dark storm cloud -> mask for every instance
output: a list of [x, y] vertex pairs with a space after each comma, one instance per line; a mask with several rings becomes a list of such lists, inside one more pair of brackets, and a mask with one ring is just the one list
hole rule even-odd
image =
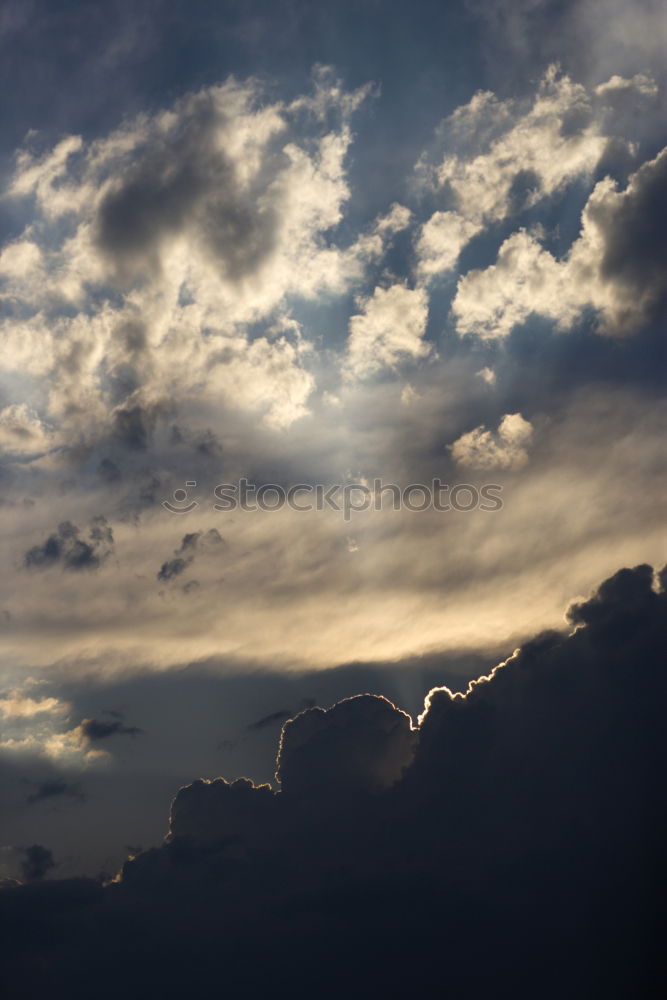
[[53, 778], [37, 783], [34, 791], [27, 796], [26, 800], [28, 804], [35, 804], [46, 800], [50, 800], [60, 798], [67, 798], [81, 802], [85, 801], [86, 797], [77, 784], [71, 783], [59, 778]]
[[538, 635], [490, 674], [470, 685], [466, 698], [441, 688], [432, 692], [418, 731], [411, 729], [407, 716], [385, 699], [365, 695], [338, 703], [328, 711], [312, 708], [285, 725], [278, 764], [284, 787], [279, 793], [245, 779], [197, 781], [180, 790], [172, 805], [170, 829], [163, 845], [127, 859], [121, 881], [73, 899], [65, 883], [54, 883], [47, 896], [30, 897], [29, 887], [4, 889], [0, 906], [10, 929], [9, 981], [40, 994], [46, 986], [45, 972], [36, 960], [46, 946], [25, 931], [41, 920], [46, 941], [67, 897], [67, 926], [48, 955], [49, 995], [85, 996], [92, 970], [109, 954], [132, 956], [134, 980], [128, 985], [123, 963], [109, 963], [98, 996], [113, 997], [123, 981], [124, 995], [139, 997], [149, 979], [154, 992], [208, 996], [223, 978], [229, 992], [256, 998], [278, 989], [297, 997], [415, 995], [481, 998], [494, 993], [544, 1000], [655, 996], [662, 967], [659, 927], [667, 811], [664, 791], [667, 618], [667, 593], [654, 590], [650, 567], [623, 570], [570, 610], [574, 633]]
[[181, 574], [188, 566], [192, 560], [178, 557], [165, 561], [160, 568], [157, 574], [157, 579], [163, 581], [167, 581]]
[[69, 521], [62, 522], [56, 531], [43, 542], [32, 547], [24, 554], [24, 566], [31, 569], [42, 569], [58, 565], [67, 570], [74, 571], [97, 569], [113, 550], [114, 541], [112, 530], [103, 516], [97, 516], [91, 520], [87, 540], [81, 538], [81, 530]]
[[303, 712], [284, 726], [281, 738], [276, 776], [285, 795], [305, 796], [363, 791], [375, 792], [389, 788], [396, 784], [413, 761], [417, 735], [411, 728], [410, 717], [399, 710], [388, 700], [377, 696], [364, 695], [342, 700], [326, 712], [316, 707]]
[[134, 726], [128, 726], [120, 719], [115, 719], [110, 721], [93, 718], [83, 719], [80, 725], [80, 729], [83, 736], [90, 742], [95, 742], [109, 738], [116, 735], [129, 735], [134, 737], [144, 732], [141, 728]]
[[628, 300], [628, 310], [632, 321], [636, 322], [637, 313], [646, 322], [656, 321], [663, 316], [667, 302], [667, 148], [653, 160], [643, 165], [633, 176], [628, 190], [618, 199], [601, 200], [589, 212], [604, 235], [605, 243], [601, 264], [602, 279], [621, 287]]
[[275, 810], [275, 797], [269, 785], [255, 785], [249, 779], [241, 778], [230, 783], [223, 779], [217, 779], [212, 782], [197, 781], [181, 790], [173, 802], [170, 817], [170, 842], [175, 843], [189, 842], [199, 847], [239, 845], [244, 851], [249, 840], [261, 846], [264, 839], [262, 831], [273, 825]]
[[224, 542], [217, 529], [212, 528], [205, 532], [195, 532], [187, 533], [174, 553], [174, 558], [164, 561], [157, 574], [157, 579], [161, 581], [166, 582], [182, 574], [195, 560], [196, 552], [206, 552], [214, 550]]
[[51, 870], [56, 867], [52, 852], [47, 848], [38, 844], [34, 844], [22, 850], [23, 860], [21, 864], [21, 868], [24, 879], [29, 882], [40, 880]]

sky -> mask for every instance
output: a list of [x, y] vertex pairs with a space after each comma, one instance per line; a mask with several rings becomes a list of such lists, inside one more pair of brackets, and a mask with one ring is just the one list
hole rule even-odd
[[[141, 881], [178, 837], [192, 835], [186, 819], [197, 795], [251, 796], [240, 824], [251, 840], [267, 808], [294, 782], [354, 785], [375, 726], [392, 740], [369, 766], [374, 790], [404, 786], [415, 767], [422, 800], [438, 755], [428, 734], [443, 725], [432, 689], [462, 692], [484, 675], [508, 727], [513, 717], [493, 668], [544, 656], [540, 635], [598, 670], [611, 624], [571, 610], [608, 605], [630, 633], [623, 570], [667, 562], [664, 529], [667, 120], [665, 116], [667, 17], [658, 1], [384, 0], [61, 1], [5, 0], [0, 10], [0, 498], [3, 527], [0, 540], [0, 877], [36, 883], [114, 877], [129, 854]], [[479, 766], [475, 697], [446, 695], [469, 727], [457, 750], [472, 769]], [[255, 798], [246, 785], [193, 785], [182, 828], [169, 805], [182, 785], [221, 777], [272, 784]], [[648, 570], [633, 570], [638, 602], [654, 611], [664, 594]], [[242, 481], [263, 490], [263, 508], [242, 509], [234, 492]], [[546, 694], [520, 687], [526, 717], [539, 717]], [[277, 827], [305, 833], [300, 807]], [[278, 742], [293, 763], [275, 774]], [[276, 503], [299, 485], [301, 502]], [[318, 496], [335, 500], [303, 509]]]

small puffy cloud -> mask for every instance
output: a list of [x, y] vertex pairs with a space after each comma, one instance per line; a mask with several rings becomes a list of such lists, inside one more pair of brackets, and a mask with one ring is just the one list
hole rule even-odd
[[658, 92], [658, 87], [654, 80], [650, 77], [644, 74], [636, 74], [630, 78], [623, 77], [615, 73], [610, 79], [600, 84], [595, 87], [595, 93], [599, 96], [605, 96], [632, 91], [645, 96], [652, 97], [656, 96]]
[[533, 428], [530, 422], [523, 418], [520, 412], [503, 416], [496, 432], [488, 430], [482, 425], [464, 434], [448, 448], [457, 464], [479, 469], [495, 468], [518, 469], [524, 466], [528, 460], [527, 446], [532, 436]]
[[350, 377], [365, 378], [384, 368], [396, 368], [402, 363], [425, 357], [430, 353], [430, 347], [424, 340], [428, 314], [428, 300], [425, 290], [421, 288], [411, 289], [401, 283], [385, 288], [377, 287], [369, 298], [358, 300], [361, 312], [350, 319], [346, 372]]
[[667, 177], [667, 148], [632, 174], [622, 192], [609, 177], [597, 183], [583, 209], [581, 233], [564, 258], [558, 259], [542, 246], [537, 232], [518, 231], [502, 243], [495, 263], [485, 269], [471, 271], [460, 278], [452, 307], [459, 335], [474, 334], [484, 339], [503, 338], [532, 315], [545, 316], [563, 330], [572, 326], [587, 308], [598, 314], [598, 332], [610, 334], [628, 334], [659, 317], [667, 299], [667, 231], [664, 194]]
[[497, 378], [494, 370], [489, 367], [484, 367], [475, 373], [476, 375], [482, 379], [487, 385], [492, 386], [496, 384]]
[[412, 762], [417, 738], [409, 716], [382, 696], [360, 695], [337, 703], [327, 711], [317, 708], [309, 709], [285, 724], [281, 737], [276, 774], [285, 795], [305, 796], [352, 792], [374, 792], [389, 788], [397, 782]]
[[13, 690], [3, 697], [0, 697], [0, 714], [9, 719], [27, 719], [40, 715], [60, 714], [66, 712], [70, 706], [56, 698], [50, 697], [34, 699], [20, 690]]
[[105, 518], [101, 515], [92, 519], [86, 541], [81, 537], [81, 530], [69, 521], [62, 522], [56, 531], [47, 538], [43, 543], [33, 546], [25, 553], [24, 564], [27, 569], [44, 569], [57, 566], [70, 571], [92, 570], [97, 569], [113, 550], [114, 543], [112, 530]]
[[583, 304], [579, 296], [573, 294], [565, 266], [542, 248], [537, 238], [523, 229], [506, 239], [499, 249], [496, 263], [485, 269], [470, 271], [459, 280], [452, 308], [459, 335], [473, 334], [483, 339], [500, 339], [506, 337], [516, 325], [523, 323], [533, 313], [551, 316], [564, 328], [572, 323], [579, 314]]

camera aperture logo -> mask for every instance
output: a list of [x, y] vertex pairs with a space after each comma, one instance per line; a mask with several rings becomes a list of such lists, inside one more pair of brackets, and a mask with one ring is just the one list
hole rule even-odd
[[[163, 500], [161, 505], [171, 513], [178, 514], [183, 514], [191, 512], [199, 506], [198, 500], [188, 500], [188, 494], [187, 489], [177, 488], [172, 495], [172, 501]], [[197, 481], [186, 481], [185, 486], [188, 488], [197, 487]]]
[[[210, 500], [211, 508], [219, 512], [275, 512], [284, 508], [301, 513], [328, 510], [342, 514], [344, 521], [350, 521], [353, 515], [366, 511], [405, 510], [416, 513], [432, 510], [443, 512], [498, 511], [503, 508], [502, 492], [503, 488], [500, 484], [484, 484], [478, 487], [469, 483], [447, 484], [436, 478], [428, 484], [412, 483], [402, 487], [376, 478], [371, 485], [361, 482], [327, 485], [311, 483], [300, 483], [287, 487], [276, 483], [256, 484], [242, 477], [237, 483], [222, 483], [215, 486]], [[200, 501], [187, 491], [197, 487], [197, 481], [190, 480], [173, 492], [171, 500], [162, 500], [162, 506], [172, 514], [186, 514], [200, 507]]]

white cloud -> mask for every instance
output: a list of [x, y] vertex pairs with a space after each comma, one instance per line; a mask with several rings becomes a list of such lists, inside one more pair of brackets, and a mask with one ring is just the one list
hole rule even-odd
[[13, 754], [37, 755], [77, 765], [86, 765], [110, 760], [109, 752], [91, 747], [91, 742], [82, 724], [69, 728], [62, 728], [68, 721], [67, 717], [71, 709], [70, 704], [55, 697], [32, 697], [23, 690], [13, 689], [0, 699], [0, 718], [5, 719], [5, 729], [11, 727], [13, 733], [3, 732], [4, 739], [0, 740], [0, 750]]
[[421, 276], [428, 277], [451, 269], [455, 266], [462, 249], [481, 228], [479, 224], [454, 211], [438, 211], [423, 225], [416, 246], [418, 260], [418, 270]]
[[9, 189], [9, 194], [16, 197], [26, 196], [34, 193], [47, 218], [56, 218], [79, 207], [88, 191], [79, 186], [67, 183], [67, 169], [70, 158], [81, 151], [84, 142], [80, 136], [68, 136], [60, 141], [52, 150], [40, 158], [35, 156], [26, 150], [20, 152], [17, 158], [17, 169]]
[[6, 245], [0, 253], [0, 277], [12, 279], [21, 279], [34, 275], [42, 261], [42, 253], [38, 245], [28, 239], [24, 239]]
[[515, 325], [522, 324], [532, 312], [552, 317], [563, 327], [571, 324], [580, 312], [583, 302], [570, 286], [566, 266], [541, 247], [537, 239], [522, 229], [508, 238], [500, 247], [496, 263], [485, 269], [470, 271], [459, 280], [452, 308], [459, 334], [475, 334], [484, 339], [495, 339], [507, 336]]
[[424, 279], [453, 268], [463, 247], [489, 224], [503, 220], [562, 190], [573, 179], [592, 172], [608, 149], [608, 130], [614, 122], [599, 102], [620, 87], [626, 87], [643, 96], [655, 95], [654, 82], [641, 74], [629, 81], [617, 77], [598, 87], [593, 95], [552, 66], [545, 75], [531, 104], [499, 100], [490, 92], [477, 93], [468, 104], [457, 109], [442, 125], [439, 133], [449, 152], [435, 165], [423, 156], [417, 167], [425, 183], [448, 198], [450, 209], [436, 211], [423, 226], [416, 242], [417, 271]]
[[595, 93], [600, 96], [605, 96], [620, 91], [625, 92], [633, 90], [642, 95], [652, 97], [656, 96], [658, 92], [658, 88], [654, 80], [644, 74], [636, 74], [631, 78], [626, 78], [615, 73], [610, 79], [595, 87]]
[[510, 236], [500, 247], [496, 263], [485, 269], [470, 271], [459, 279], [452, 309], [460, 335], [475, 334], [485, 339], [503, 338], [534, 314], [553, 320], [561, 330], [569, 328], [587, 307], [598, 313], [598, 330], [603, 333], [622, 334], [636, 330], [655, 314], [666, 294], [664, 273], [665, 237], [657, 213], [663, 194], [664, 177], [667, 172], [667, 148], [631, 176], [625, 190], [619, 191], [610, 177], [600, 181], [593, 190], [583, 211], [580, 234], [565, 257], [559, 260], [542, 246], [537, 232], [530, 234], [522, 230]]
[[371, 297], [359, 300], [361, 312], [350, 319], [350, 331], [346, 371], [351, 377], [364, 378], [383, 368], [395, 368], [403, 362], [425, 357], [430, 351], [429, 345], [423, 341], [428, 315], [428, 298], [423, 288], [411, 289], [402, 284], [396, 284], [384, 289], [378, 286]]
[[26, 404], [13, 404], [0, 411], [0, 453], [11, 454], [33, 454], [43, 452], [54, 445], [54, 437], [52, 433]]
[[496, 384], [497, 378], [495, 372], [489, 367], [484, 367], [477, 372], [476, 371], [476, 375], [482, 379], [487, 385], [492, 386]]
[[277, 428], [285, 428], [308, 413], [307, 402], [315, 387], [315, 378], [300, 365], [300, 357], [304, 352], [304, 345], [299, 340], [294, 346], [284, 336], [273, 342], [261, 337], [249, 345], [239, 343], [238, 352], [216, 367], [210, 378], [208, 389], [213, 396], [220, 389], [231, 404], [259, 410], [264, 413], [266, 425]]
[[394, 203], [386, 214], [380, 217], [377, 222], [375, 228], [376, 232], [383, 234], [392, 234], [406, 228], [410, 223], [412, 217], [412, 213], [408, 208], [397, 203]]
[[19, 690], [13, 690], [0, 699], [0, 712], [5, 718], [18, 719], [32, 718], [37, 715], [50, 714], [60, 714], [68, 710], [68, 705], [52, 697], [33, 699]]
[[[292, 330], [282, 337], [247, 335], [250, 325], [271, 324], [288, 296], [307, 299], [341, 294], [363, 279], [368, 262], [381, 256], [392, 234], [409, 223], [410, 211], [398, 204], [348, 246], [339, 246], [329, 235], [341, 220], [349, 194], [344, 163], [351, 140], [349, 117], [368, 93], [368, 87], [346, 94], [328, 70], [317, 71], [314, 94], [287, 104], [267, 101], [257, 84], [232, 81], [187, 95], [167, 110], [140, 115], [103, 137], [88, 143], [73, 135], [42, 156], [21, 151], [7, 197], [34, 200], [36, 221], [0, 254], [0, 292], [17, 306], [1, 324], [1, 367], [50, 377], [47, 417], [58, 421], [66, 439], [75, 443], [103, 432], [119, 403], [118, 392], [127, 386], [122, 406], [156, 407], [165, 397], [172, 407], [193, 392], [223, 395], [226, 405], [256, 412], [271, 425], [283, 427], [307, 412], [307, 401], [315, 383], [302, 346]], [[127, 338], [128, 324], [141, 330], [139, 337]]]
[[499, 468], [510, 469], [518, 469], [526, 465], [528, 459], [527, 446], [533, 434], [533, 428], [530, 422], [524, 419], [520, 413], [504, 415], [500, 422], [496, 433], [488, 430], [482, 425], [464, 434], [449, 447], [454, 460], [461, 465], [479, 469]]

